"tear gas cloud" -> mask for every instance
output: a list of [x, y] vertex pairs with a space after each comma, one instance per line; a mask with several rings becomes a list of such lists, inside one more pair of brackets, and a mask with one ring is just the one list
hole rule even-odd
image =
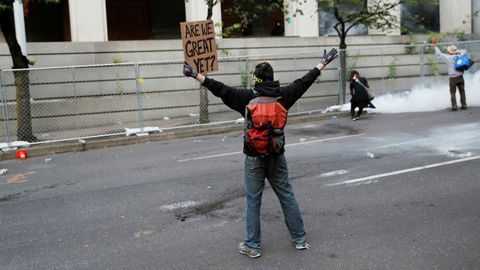
[[[381, 95], [377, 95], [372, 102], [376, 107], [375, 111], [379, 113], [391, 113], [412, 112], [433, 111], [444, 110], [450, 107], [450, 95], [448, 82], [448, 78], [443, 78], [434, 83], [424, 85], [420, 84], [412, 87], [411, 91]], [[475, 73], [464, 73], [467, 106], [480, 106], [480, 70]], [[460, 106], [460, 97], [457, 89], [456, 93], [458, 106]], [[350, 108], [350, 104], [348, 104], [342, 109], [349, 110]]]

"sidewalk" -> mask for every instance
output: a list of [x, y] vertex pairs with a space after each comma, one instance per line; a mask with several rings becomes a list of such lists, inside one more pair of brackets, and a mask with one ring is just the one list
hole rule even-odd
[[[118, 135], [89, 139], [68, 141], [44, 144], [38, 144], [27, 148], [28, 153], [28, 157], [35, 157], [62, 153], [71, 152], [76, 152], [108, 147], [112, 147], [125, 145], [160, 141], [199, 136], [238, 131], [243, 130], [243, 123], [237, 123], [231, 122], [229, 123], [213, 124], [205, 125], [196, 125], [184, 127], [174, 128], [158, 133], [154, 133], [147, 136], [132, 136]], [[295, 124], [313, 121], [327, 120], [327, 119], [348, 117], [350, 112], [335, 112], [321, 113], [314, 113], [295, 115], [289, 116], [287, 124]], [[16, 159], [16, 151], [0, 152], [0, 160]]]

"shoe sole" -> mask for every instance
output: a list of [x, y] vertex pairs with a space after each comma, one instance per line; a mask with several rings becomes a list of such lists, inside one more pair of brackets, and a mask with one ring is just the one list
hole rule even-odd
[[253, 256], [249, 254], [247, 253], [249, 252], [243, 252], [239, 250], [239, 253], [243, 255], [245, 255], [251, 258], [257, 258], [261, 256], [261, 254], [260, 254]]
[[309, 249], [310, 245], [308, 244], [304, 245], [306, 246], [296, 246], [294, 247], [298, 250], [302, 250]]

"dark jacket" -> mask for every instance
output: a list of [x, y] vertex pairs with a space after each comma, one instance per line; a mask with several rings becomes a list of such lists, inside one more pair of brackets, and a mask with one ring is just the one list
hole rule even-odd
[[359, 77], [359, 81], [364, 85], [363, 87], [361, 84], [353, 80], [350, 84], [350, 93], [352, 97], [352, 98], [356, 103], [361, 105], [362, 107], [366, 107], [366, 106], [369, 102], [368, 93], [365, 87], [369, 88], [368, 82], [366, 78], [362, 77]]
[[[228, 86], [223, 83], [210, 78], [206, 77], [203, 85], [211, 91], [216, 96], [222, 99], [223, 102], [230, 108], [240, 113], [245, 118], [245, 108], [251, 100], [259, 96], [281, 97], [280, 101], [287, 110], [292, 107], [297, 100], [302, 96], [318, 77], [320, 75], [320, 71], [316, 68], [314, 68], [301, 78], [286, 86], [280, 86], [279, 81], [269, 81], [255, 84], [254, 91], [243, 88], [235, 88]], [[256, 156], [244, 143], [244, 148], [243, 152], [247, 155], [252, 156]], [[283, 148], [280, 152], [281, 153], [285, 152]]]

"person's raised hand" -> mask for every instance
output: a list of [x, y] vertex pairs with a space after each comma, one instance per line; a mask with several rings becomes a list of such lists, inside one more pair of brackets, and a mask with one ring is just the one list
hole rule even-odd
[[337, 58], [338, 54], [338, 51], [334, 48], [333, 48], [327, 53], [325, 49], [324, 52], [324, 53], [321, 59], [321, 63], [325, 66], [327, 65], [336, 58]]
[[194, 78], [197, 78], [198, 74], [198, 72], [194, 70], [193, 69], [187, 62], [184, 62], [183, 67], [183, 74], [186, 76]]

